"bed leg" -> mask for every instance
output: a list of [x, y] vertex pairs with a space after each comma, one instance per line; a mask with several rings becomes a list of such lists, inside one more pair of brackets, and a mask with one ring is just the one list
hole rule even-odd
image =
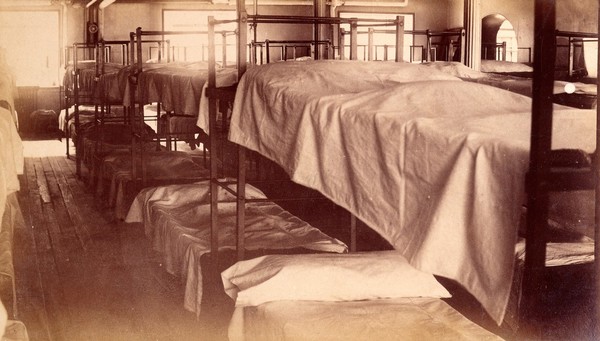
[[237, 206], [237, 219], [236, 223], [237, 229], [237, 260], [240, 261], [244, 259], [245, 255], [245, 206], [246, 202], [245, 197], [246, 173], [246, 150], [243, 146], [238, 146], [238, 161]]
[[351, 214], [350, 215], [350, 252], [356, 252], [357, 250], [357, 220], [355, 215]]

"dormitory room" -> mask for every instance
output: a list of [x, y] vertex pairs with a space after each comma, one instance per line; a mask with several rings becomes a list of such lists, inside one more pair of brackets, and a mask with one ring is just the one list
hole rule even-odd
[[278, 341], [283, 340], [600, 340], [600, 250], [594, 246], [600, 232], [600, 157], [596, 149], [600, 136], [597, 96], [599, 54], [600, 0], [0, 0], [0, 334], [5, 341], [138, 340]]

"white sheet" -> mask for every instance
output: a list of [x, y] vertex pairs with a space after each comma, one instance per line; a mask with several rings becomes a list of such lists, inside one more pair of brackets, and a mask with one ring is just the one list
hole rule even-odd
[[[164, 267], [169, 273], [183, 277], [186, 283], [184, 303], [185, 308], [199, 315], [202, 301], [202, 275], [200, 267], [200, 257], [210, 251], [210, 221], [209, 188], [207, 181], [194, 184], [163, 186], [142, 190], [135, 199], [125, 220], [127, 222], [144, 222], [146, 236], [151, 240], [154, 249], [163, 254]], [[247, 203], [246, 210], [246, 228], [245, 241], [247, 249], [285, 249], [300, 248], [328, 252], [347, 252], [347, 246], [338, 240], [330, 237], [271, 202]], [[221, 203], [219, 207], [219, 249], [235, 249], [235, 237], [236, 203]], [[246, 191], [248, 198], [265, 198], [263, 193], [248, 184]], [[233, 196], [221, 188], [218, 194], [220, 200], [232, 200]]]
[[501, 338], [484, 329], [466, 318], [440, 299], [430, 298], [405, 298], [380, 300], [344, 302], [290, 301], [278, 301], [263, 304], [257, 307], [236, 307], [229, 328], [229, 341], [239, 341], [326, 340], [412, 340], [416, 341], [427, 340], [501, 340]]
[[18, 178], [18, 174], [23, 174], [24, 167], [23, 146], [21, 139], [17, 131], [11, 112], [8, 110], [0, 107], [0, 220], [3, 216], [7, 198], [8, 195], [19, 190], [20, 186]]
[[533, 72], [533, 67], [523, 63], [505, 61], [491, 60], [481, 60], [481, 72], [497, 72], [501, 73], [512, 72]]
[[[438, 71], [419, 65], [338, 61], [275, 63], [249, 69], [240, 82], [233, 110], [229, 139], [271, 159], [283, 167], [295, 182], [317, 190], [347, 209], [384, 237], [416, 267], [422, 270], [457, 280], [478, 299], [496, 322], [500, 323], [505, 312], [513, 274], [514, 254], [521, 205], [524, 200], [524, 176], [528, 166], [531, 102], [529, 98], [493, 87], [458, 81], [439, 81], [449, 77]], [[590, 152], [595, 149], [595, 112], [574, 109], [556, 111], [553, 148], [578, 147]]]
[[[202, 95], [199, 107], [199, 113], [197, 122], [197, 126], [209, 135], [209, 102], [206, 95], [206, 91], [209, 84], [205, 83], [202, 89]], [[230, 86], [234, 84], [238, 81], [238, 75], [236, 69], [227, 69], [227, 68], [217, 75], [215, 82], [217, 87], [226, 87]]]

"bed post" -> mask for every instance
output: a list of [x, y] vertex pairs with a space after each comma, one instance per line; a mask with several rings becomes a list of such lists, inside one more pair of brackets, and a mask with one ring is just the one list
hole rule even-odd
[[526, 187], [528, 196], [527, 207], [527, 221], [525, 263], [523, 278], [523, 286], [520, 314], [525, 325], [521, 332], [526, 337], [537, 339], [541, 336], [540, 309], [543, 302], [544, 284], [544, 272], [546, 253], [546, 244], [545, 227], [547, 223], [549, 196], [549, 181], [552, 122], [552, 101], [548, 100], [553, 94], [555, 55], [555, 0], [535, 0], [534, 45], [534, 74], [533, 81], [532, 114], [529, 170], [526, 181]]
[[358, 51], [357, 40], [358, 30], [357, 19], [353, 17], [350, 21], [351, 34], [350, 51], [350, 60], [357, 60], [358, 58]]
[[399, 62], [403, 61], [403, 57], [404, 37], [404, 17], [402, 16], [397, 16], [396, 19], [396, 53], [395, 62]]
[[222, 31], [222, 63], [223, 67], [227, 66], [227, 33], [226, 31]]
[[463, 64], [467, 63], [466, 62], [466, 31], [463, 27], [461, 30], [460, 28], [460, 38], [459, 36], [460, 42], [460, 62]]
[[[210, 179], [209, 183], [210, 189], [210, 243], [211, 257], [214, 264], [218, 264], [218, 204], [217, 165], [215, 149], [217, 142], [217, 129], [216, 125], [217, 111], [217, 104], [214, 96], [209, 96], [209, 138], [211, 151], [210, 160]], [[208, 74], [207, 85], [208, 89], [213, 89], [216, 85], [216, 71], [214, 25], [214, 17], [210, 16], [208, 19]]]
[[340, 28], [339, 31], [339, 37], [338, 41], [339, 43], [338, 48], [338, 52], [340, 60], [344, 60], [345, 58], [345, 46], [344, 48], [345, 40], [345, 32], [344, 28]]
[[427, 48], [426, 55], [426, 60], [427, 62], [431, 62], [432, 60], [431, 51], [432, 45], [431, 38], [432, 40], [431, 34], [429, 29], [427, 29], [425, 33], [426, 37], [426, 50]]
[[[598, 339], [600, 336], [600, 312], [600, 248], [597, 243], [600, 239], [600, 207], [598, 204], [600, 196], [600, 157], [598, 149], [600, 145], [600, 107], [596, 105], [596, 149], [593, 154], [593, 178], [595, 181], [595, 211], [594, 254], [595, 258], [594, 267], [594, 313], [594, 317], [596, 322], [594, 326], [594, 339]], [[600, 48], [597, 55], [597, 67], [600, 67]], [[600, 35], [600, 17], [598, 17], [598, 32]], [[597, 88], [600, 88], [600, 78], [597, 77]], [[598, 1], [598, 15], [600, 15], [600, 1]]]
[[247, 13], [245, 9], [245, 0], [238, 0], [237, 4], [238, 12], [238, 45], [237, 52], [238, 74], [238, 80], [245, 73], [247, 66], [246, 55], [247, 57], [247, 44], [248, 26], [247, 28], [248, 17]]
[[368, 27], [368, 54], [367, 52], [368, 58], [367, 56], [368, 61], [372, 61], [373, 59], [373, 45], [374, 43], [373, 38], [374, 30], [371, 26], [369, 29]]
[[[79, 85], [79, 72], [77, 69], [77, 46], [75, 43], [73, 46], [74, 55], [73, 53], [73, 77], [74, 81], [72, 86], [73, 86], [74, 109], [75, 123], [75, 128], [77, 133], [80, 129], [79, 104]], [[74, 141], [75, 146], [76, 158], [76, 175], [81, 178], [81, 161], [82, 141], [81, 134], [78, 132], [76, 141]]]

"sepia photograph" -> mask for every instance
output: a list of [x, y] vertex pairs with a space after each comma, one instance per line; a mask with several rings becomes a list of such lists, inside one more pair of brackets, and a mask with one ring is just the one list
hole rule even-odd
[[426, 341], [430, 340], [591, 341], [600, 339], [600, 249], [594, 245], [600, 231], [600, 154], [600, 112], [597, 102], [599, 56], [600, 0], [0, 0], [0, 341]]

